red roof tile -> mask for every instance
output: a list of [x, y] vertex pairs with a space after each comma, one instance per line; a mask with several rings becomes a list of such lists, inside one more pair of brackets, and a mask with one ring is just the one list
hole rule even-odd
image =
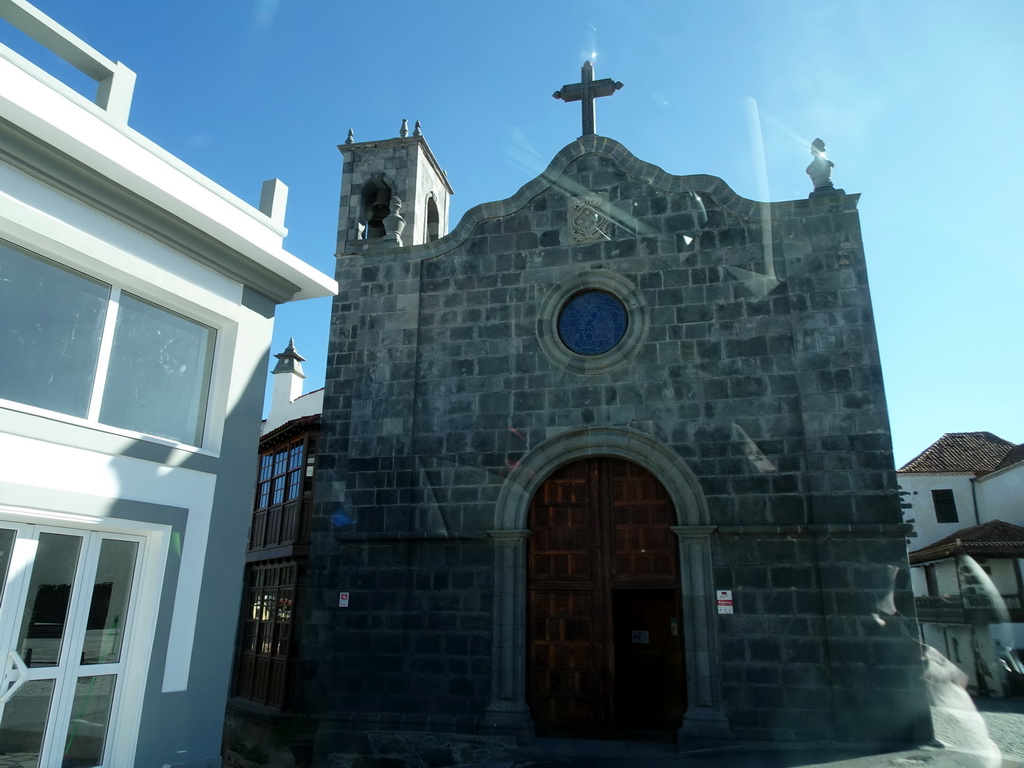
[[1011, 449], [996, 468], [997, 469], [1004, 469], [1024, 461], [1024, 443], [1023, 443]]
[[999, 520], [995, 520], [976, 526], [963, 529], [921, 549], [909, 553], [910, 564], [918, 564], [956, 555], [965, 554], [988, 557], [1024, 557], [1024, 527], [1019, 526]]
[[1015, 445], [989, 432], [969, 432], [965, 433], [947, 433], [912, 460], [899, 469], [898, 472], [919, 473], [967, 473], [980, 474], [994, 470], [1015, 447]]
[[321, 414], [312, 414], [291, 420], [274, 429], [260, 438], [259, 449], [262, 452], [277, 444], [305, 431], [310, 431], [315, 427], [319, 427], [321, 420]]

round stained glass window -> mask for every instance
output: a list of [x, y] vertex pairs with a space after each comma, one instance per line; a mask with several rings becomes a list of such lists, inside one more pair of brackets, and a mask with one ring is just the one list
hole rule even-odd
[[603, 291], [587, 291], [577, 294], [569, 299], [562, 308], [558, 318], [558, 333], [563, 344], [577, 354], [591, 356], [603, 354], [615, 347], [625, 335], [628, 324], [628, 316], [625, 308], [621, 301], [611, 294]]

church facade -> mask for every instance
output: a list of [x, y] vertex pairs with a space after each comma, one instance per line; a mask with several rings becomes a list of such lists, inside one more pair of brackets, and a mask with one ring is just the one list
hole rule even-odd
[[386, 141], [345, 144], [337, 270], [340, 292], [334, 302], [300, 668], [303, 706], [321, 715], [317, 753], [343, 751], [355, 731], [416, 731], [593, 737], [652, 730], [692, 738], [817, 742], [913, 742], [929, 738], [930, 726], [884, 396], [855, 195], [824, 187], [805, 200], [765, 204], [741, 198], [715, 176], [672, 176], [586, 128], [583, 136], [560, 151], [545, 172], [509, 199], [477, 206], [447, 235], [448, 183], [418, 130]]

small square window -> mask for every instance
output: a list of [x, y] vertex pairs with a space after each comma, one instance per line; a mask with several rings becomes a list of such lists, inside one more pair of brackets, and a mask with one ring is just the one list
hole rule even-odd
[[931, 492], [937, 522], [942, 523], [955, 523], [959, 522], [956, 506], [952, 489], [936, 489]]

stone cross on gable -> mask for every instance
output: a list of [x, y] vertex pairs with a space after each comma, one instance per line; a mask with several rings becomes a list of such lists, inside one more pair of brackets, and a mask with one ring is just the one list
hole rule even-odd
[[553, 94], [554, 98], [563, 100], [567, 102], [582, 101], [582, 120], [583, 130], [582, 135], [595, 135], [595, 117], [594, 98], [613, 95], [615, 91], [623, 88], [623, 83], [614, 81], [609, 78], [596, 81], [593, 78], [593, 66], [588, 59], [581, 68], [581, 82], [573, 84], [567, 84]]

